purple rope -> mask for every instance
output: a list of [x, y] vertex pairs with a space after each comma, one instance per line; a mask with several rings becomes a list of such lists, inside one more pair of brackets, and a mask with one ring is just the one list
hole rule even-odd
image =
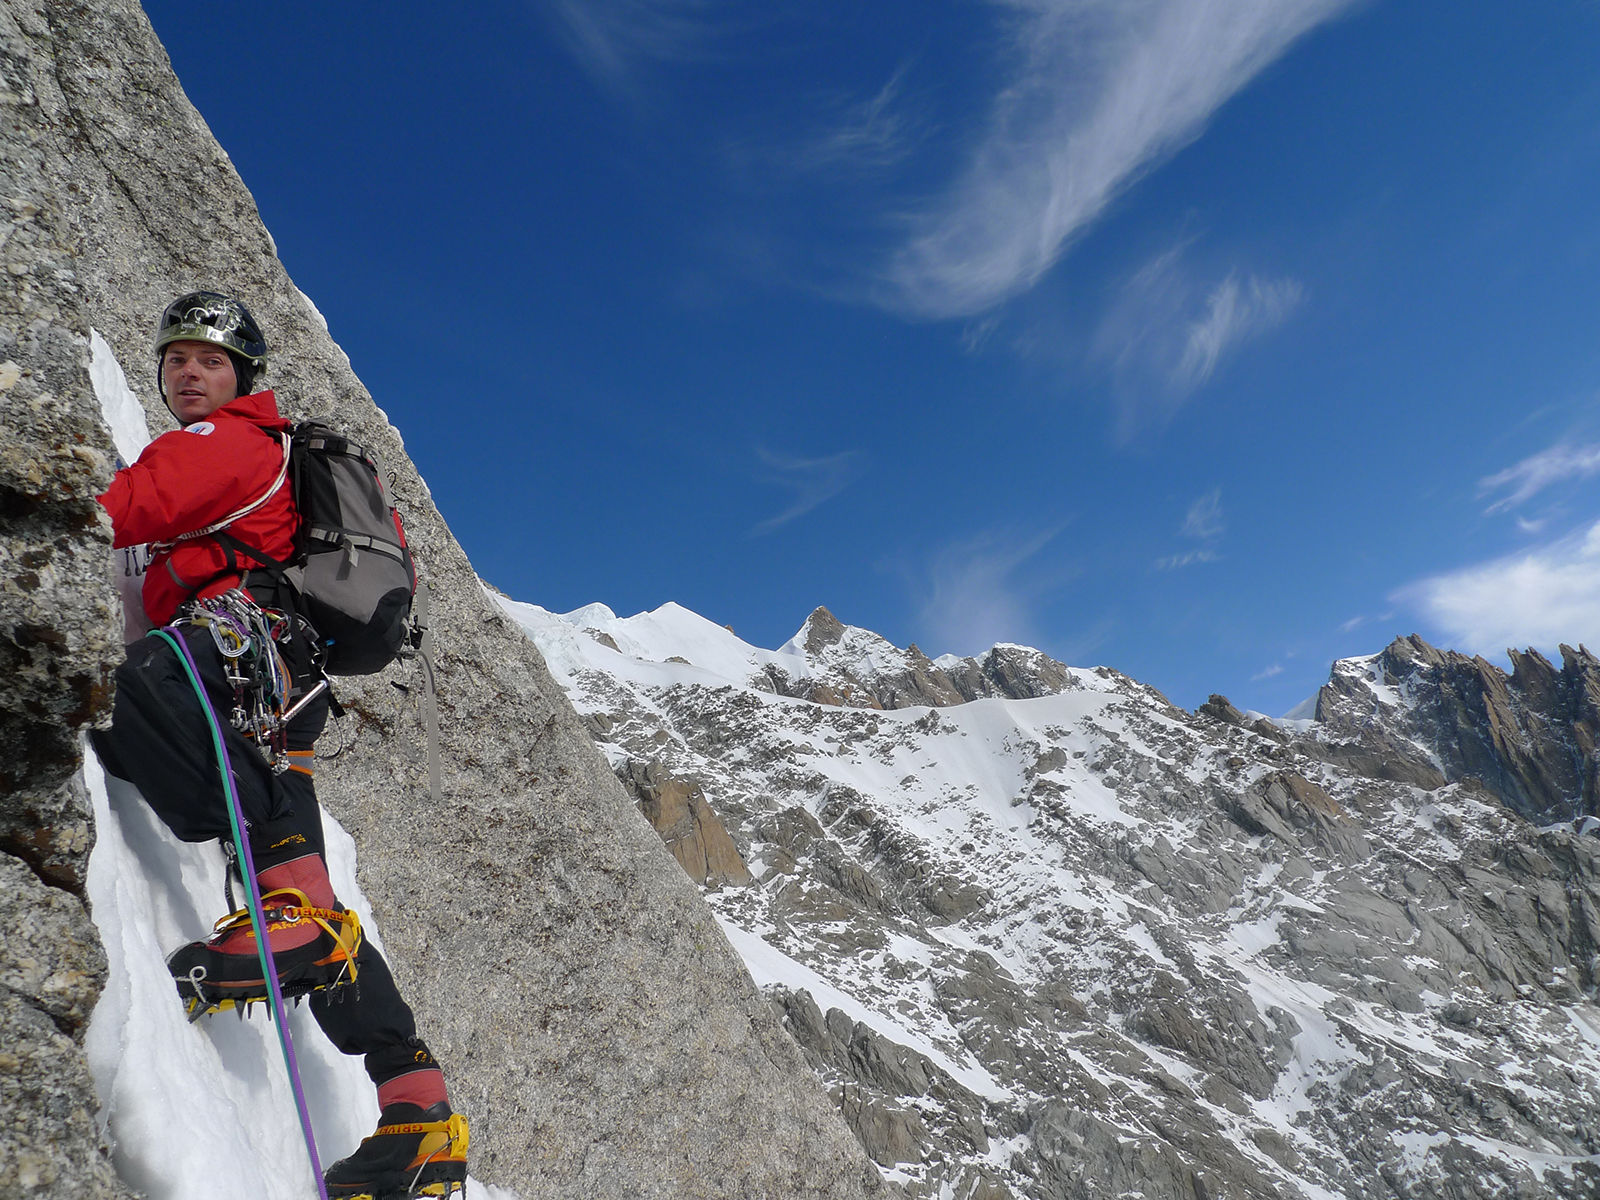
[[328, 1200], [327, 1194], [281, 991], [262, 913], [262, 902], [242, 812], [233, 784], [231, 764], [214, 710], [200, 680], [198, 668], [177, 626], [169, 626], [158, 633], [175, 646], [183, 659], [210, 726], [222, 773], [224, 793], [228, 801], [258, 945], [258, 950], [269, 992], [269, 1003], [276, 1018], [277, 1030], [320, 1200]]

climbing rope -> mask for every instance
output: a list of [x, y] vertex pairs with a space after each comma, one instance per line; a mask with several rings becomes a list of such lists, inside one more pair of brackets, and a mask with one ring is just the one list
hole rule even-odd
[[320, 1200], [328, 1200], [311, 1122], [289, 1028], [284, 1001], [273, 958], [250, 846], [245, 834], [246, 825], [234, 785], [231, 764], [219, 723], [192, 656], [176, 625], [151, 632], [173, 647], [191, 683], [207, 721], [221, 775], [235, 845], [241, 858], [246, 903], [255, 932], [258, 955], [269, 994], [269, 1011], [273, 1017], [297, 1109], [305, 1144]]

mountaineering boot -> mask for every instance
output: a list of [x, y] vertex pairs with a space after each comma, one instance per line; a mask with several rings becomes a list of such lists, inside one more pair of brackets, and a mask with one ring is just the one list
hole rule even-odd
[[398, 1200], [416, 1196], [447, 1197], [458, 1190], [465, 1198], [469, 1133], [465, 1116], [453, 1113], [447, 1101], [441, 1101], [425, 1109], [404, 1101], [383, 1107], [375, 1134], [364, 1139], [355, 1153], [334, 1163], [323, 1175], [329, 1200]]
[[[355, 956], [361, 941], [360, 921], [354, 912], [338, 908], [323, 860], [313, 854], [268, 868], [257, 875], [270, 948], [281, 991], [286, 999], [343, 985], [356, 979]], [[269, 999], [257, 949], [257, 939], [247, 908], [220, 919], [211, 938], [182, 947], [167, 958], [169, 970], [193, 1020], [207, 1012]]]

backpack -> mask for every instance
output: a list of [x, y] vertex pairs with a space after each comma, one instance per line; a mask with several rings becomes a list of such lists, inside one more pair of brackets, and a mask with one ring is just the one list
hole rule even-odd
[[305, 602], [305, 614], [315, 628], [326, 650], [325, 671], [336, 676], [377, 673], [394, 660], [406, 640], [417, 576], [399, 513], [393, 506], [376, 454], [315, 418], [294, 427], [291, 436], [291, 475], [294, 501], [302, 519], [297, 537], [297, 585]]
[[417, 575], [398, 511], [392, 505], [376, 454], [316, 418], [294, 426], [286, 436], [287, 470], [300, 520], [292, 560], [282, 563], [227, 533], [225, 527], [255, 504], [186, 537], [208, 536], [265, 564], [268, 572], [289, 582], [300, 593], [301, 613], [314, 627], [324, 652], [323, 670], [330, 675], [374, 674], [396, 659], [407, 639]]

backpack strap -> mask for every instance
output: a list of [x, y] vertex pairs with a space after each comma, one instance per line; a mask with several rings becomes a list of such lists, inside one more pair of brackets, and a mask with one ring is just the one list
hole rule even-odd
[[188, 603], [213, 584], [232, 576], [237, 576], [242, 586], [251, 569], [240, 566], [236, 552], [246, 554], [262, 563], [260, 569], [271, 575], [275, 582], [281, 580], [293, 588], [292, 582], [287, 579], [286, 572], [290, 564], [282, 562], [222, 530], [216, 530], [207, 535], [219, 544], [224, 553], [225, 565], [211, 575], [193, 584], [177, 575], [169, 557], [165, 564], [168, 575], [187, 591], [181, 604]]
[[275, 581], [283, 579], [292, 564], [292, 560], [279, 560], [223, 530], [216, 530], [209, 535], [223, 547], [228, 563], [227, 573], [247, 574], [249, 569], [240, 569], [235, 552], [244, 553], [261, 564], [260, 568], [273, 576]]
[[[293, 443], [291, 431], [262, 430], [262, 432], [282, 442], [282, 459], [273, 481], [260, 496], [220, 520], [202, 528], [182, 533], [164, 541], [150, 543], [151, 554], [173, 549], [178, 543], [202, 537], [210, 537], [217, 541], [225, 555], [225, 567], [193, 585], [177, 576], [169, 557], [166, 563], [168, 574], [187, 591], [182, 604], [193, 600], [200, 592], [230, 575], [239, 575], [242, 583], [245, 572], [240, 567], [234, 551], [246, 553], [263, 564], [263, 568], [281, 579], [288, 565], [225, 532], [231, 524], [257, 510], [282, 488], [289, 476]], [[296, 553], [299, 548], [297, 531]]]
[[431, 626], [431, 598], [427, 583], [419, 581], [417, 596], [419, 605], [414, 625], [418, 631], [416, 652], [422, 669], [425, 692], [422, 701], [422, 711], [427, 742], [430, 798], [436, 812], [442, 802], [436, 679], [432, 655], [433, 637]]

